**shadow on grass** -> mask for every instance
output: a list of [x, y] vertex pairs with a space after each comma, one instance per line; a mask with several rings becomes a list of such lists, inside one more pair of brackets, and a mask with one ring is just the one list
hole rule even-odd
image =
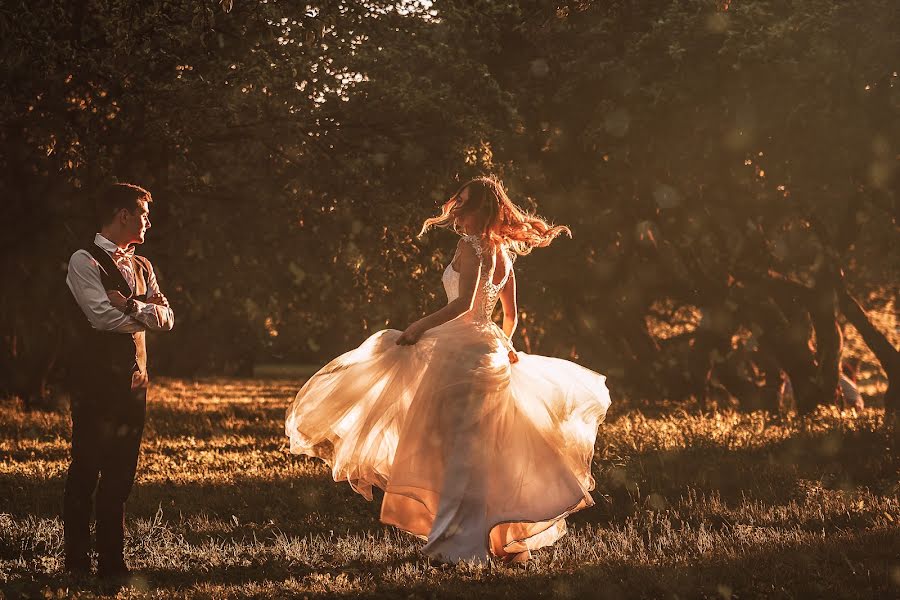
[[[247, 436], [263, 439], [284, 439], [284, 421], [290, 398], [279, 397], [279, 401], [250, 401], [243, 403], [230, 400], [149, 402], [144, 438], [174, 439], [193, 438], [201, 440], [216, 436]], [[42, 413], [11, 410], [6, 414], [18, 416], [26, 423], [14, 418], [7, 420], [0, 418], [0, 435], [8, 439], [20, 439], [39, 440], [53, 442], [58, 437], [68, 440], [71, 436], [70, 413], [68, 407]]]
[[[194, 573], [187, 570], [150, 569], [134, 573], [134, 589], [175, 597], [195, 595], [198, 584], [232, 597], [250, 596], [267, 598], [284, 597], [300, 590], [305, 598], [369, 597], [374, 598], [593, 598], [609, 600], [632, 598], [747, 598], [764, 596], [770, 598], [888, 598], [900, 595], [900, 539], [894, 530], [877, 530], [773, 547], [753, 547], [735, 557], [702, 556], [695, 558], [672, 556], [671, 564], [655, 565], [628, 563], [616, 556], [593, 561], [572, 569], [547, 572], [550, 551], [539, 551], [537, 562], [522, 568], [496, 565], [474, 576], [469, 567], [423, 568], [417, 581], [411, 585], [385, 583], [386, 575], [399, 568], [422, 569], [425, 560], [417, 555], [385, 561], [368, 561], [318, 568], [270, 561], [264, 564]], [[0, 585], [0, 589], [7, 597], [24, 598], [62, 597], [57, 590], [84, 594], [109, 592], [95, 580], [75, 581], [58, 574], [37, 574]], [[336, 585], [337, 575], [347, 579]], [[352, 588], [347, 591], [327, 588]]]
[[618, 523], [632, 514], [640, 503], [651, 501], [656, 510], [694, 494], [715, 495], [725, 506], [734, 506], [749, 500], [774, 505], [783, 505], [806, 496], [812, 486], [854, 492], [867, 490], [889, 495], [897, 491], [896, 474], [900, 468], [900, 456], [889, 450], [889, 434], [886, 430], [830, 431], [813, 433], [800, 433], [786, 440], [760, 448], [733, 450], [717, 447], [695, 447], [672, 451], [651, 451], [626, 457], [624, 466], [610, 468], [595, 462], [596, 496], [607, 495], [609, 502], [598, 502], [598, 508], [573, 515], [573, 522]]
[[[620, 524], [646, 502], [674, 504], [691, 495], [716, 496], [727, 507], [752, 499], [768, 505], [782, 505], [803, 498], [811, 485], [850, 491], [866, 489], [884, 494], [896, 494], [896, 474], [900, 467], [900, 456], [887, 450], [887, 431], [829, 431], [815, 434], [801, 433], [785, 441], [758, 449], [730, 450], [714, 447], [698, 447], [675, 451], [651, 452], [626, 457], [626, 464], [618, 469], [595, 465], [597, 506], [571, 516], [571, 523]], [[300, 478], [270, 480], [238, 476], [220, 484], [170, 483], [137, 483], [127, 506], [130, 518], [152, 518], [160, 508], [168, 520], [199, 514], [222, 522], [269, 524], [289, 534], [330, 531], [357, 533], [382, 527], [378, 521], [380, 499], [370, 503], [352, 491], [346, 483], [335, 483], [326, 473]], [[44, 478], [8, 473], [0, 476], [0, 495], [6, 499], [3, 511], [15, 516], [58, 517], [64, 482], [63, 476]], [[295, 456], [286, 460], [305, 460]]]
[[[378, 520], [381, 501], [369, 502], [351, 490], [347, 484], [336, 484], [327, 475], [292, 481], [248, 479], [237, 479], [232, 482], [219, 484], [165, 483], [136, 484], [127, 504], [128, 519], [153, 519], [161, 509], [164, 520], [175, 521], [200, 516], [210, 525], [201, 527], [196, 536], [205, 538], [219, 534], [235, 537], [253, 533], [243, 530], [244, 525], [264, 526], [292, 535], [335, 532], [360, 533], [383, 527]], [[0, 475], [0, 496], [4, 497], [4, 512], [15, 518], [52, 518], [60, 516], [65, 477], [36, 479], [18, 475]], [[193, 537], [188, 529], [186, 537]]]
[[249, 402], [245, 404], [227, 402], [221, 403], [161, 403], [149, 405], [146, 431], [148, 435], [162, 439], [174, 439], [190, 437], [201, 439], [222, 435], [237, 436], [247, 436], [267, 440], [273, 438], [284, 439], [284, 422], [289, 400], [282, 402]]

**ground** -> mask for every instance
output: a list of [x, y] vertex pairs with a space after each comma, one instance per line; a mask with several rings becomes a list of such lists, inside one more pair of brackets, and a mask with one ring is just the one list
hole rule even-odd
[[636, 405], [615, 397], [608, 421], [601, 428], [595, 454], [596, 505], [571, 517], [569, 534], [524, 566], [434, 565], [419, 554], [420, 541], [378, 523], [378, 500], [369, 503], [343, 483], [334, 483], [323, 463], [289, 454], [283, 432], [284, 410], [301, 382], [285, 380], [157, 380], [151, 391], [148, 422], [137, 482], [129, 503], [128, 560], [136, 572], [131, 585], [118, 591], [63, 576], [59, 510], [68, 455], [69, 424], [67, 411], [24, 411], [14, 401], [0, 402], [0, 598], [84, 598], [116, 594], [122, 598], [446, 597], [503, 598], [900, 598], [900, 459], [893, 425], [885, 425], [883, 410], [843, 413], [827, 407], [804, 419], [732, 412], [702, 414], [694, 406]]

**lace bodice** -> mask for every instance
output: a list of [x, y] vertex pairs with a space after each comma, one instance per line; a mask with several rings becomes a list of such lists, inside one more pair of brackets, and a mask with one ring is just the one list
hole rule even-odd
[[[504, 264], [506, 272], [498, 285], [493, 283], [495, 271], [498, 261], [494, 261], [492, 253], [483, 249], [480, 239], [473, 235], [464, 235], [463, 240], [472, 246], [481, 263], [481, 269], [473, 306], [473, 320], [477, 323], [491, 322], [492, 315], [501, 291], [511, 274], [513, 257], [512, 253], [507, 253], [507, 260]], [[453, 268], [453, 259], [444, 271], [442, 280], [449, 303], [459, 297], [459, 291], [460, 273]]]

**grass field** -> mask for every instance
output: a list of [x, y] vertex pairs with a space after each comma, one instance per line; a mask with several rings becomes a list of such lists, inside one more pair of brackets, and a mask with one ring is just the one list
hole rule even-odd
[[[324, 464], [288, 454], [283, 433], [284, 410], [300, 383], [289, 381], [212, 380], [197, 382], [161, 379], [154, 383], [137, 483], [129, 502], [128, 560], [137, 573], [131, 586], [117, 592], [121, 598], [446, 597], [499, 598], [900, 598], [900, 457], [892, 427], [885, 427], [881, 410], [846, 415], [825, 408], [809, 419], [782, 419], [759, 413], [701, 414], [690, 406], [630, 406], [615, 397], [608, 421], [601, 429], [595, 456], [596, 506], [571, 517], [569, 534], [525, 566], [432, 565], [418, 553], [421, 542], [379, 524], [377, 501], [369, 504], [345, 483], [334, 483]], [[0, 598], [90, 598], [107, 592], [94, 581], [78, 582], [63, 577], [59, 509], [68, 454], [68, 412], [25, 412], [9, 401], [0, 407]]]

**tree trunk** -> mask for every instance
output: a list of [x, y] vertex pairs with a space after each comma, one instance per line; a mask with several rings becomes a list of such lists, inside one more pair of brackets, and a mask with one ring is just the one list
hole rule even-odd
[[883, 333], [879, 331], [871, 321], [859, 302], [845, 289], [842, 285], [838, 292], [838, 297], [841, 310], [848, 320], [859, 332], [865, 342], [878, 359], [888, 378], [888, 388], [884, 398], [885, 407], [887, 412], [896, 414], [900, 405], [900, 352], [891, 343]]
[[764, 409], [774, 414], [780, 412], [781, 408], [781, 387], [783, 383], [780, 366], [775, 358], [770, 352], [758, 351], [754, 353], [754, 360], [759, 370], [763, 373], [764, 383], [760, 393], [761, 404]]
[[[726, 363], [726, 358], [731, 350], [731, 330], [717, 330], [702, 321], [700, 325], [694, 333], [688, 369], [691, 386], [695, 391], [699, 403], [702, 409], [706, 410], [714, 408], [710, 393], [711, 376], [715, 373], [719, 381], [731, 395], [743, 402], [746, 389], [742, 387], [729, 371], [729, 367]], [[705, 307], [702, 312], [709, 315], [710, 309]]]
[[762, 389], [754, 382], [741, 374], [733, 361], [727, 361], [717, 366], [715, 371], [716, 377], [728, 392], [740, 401], [737, 408], [741, 412], [750, 412], [764, 408]]
[[816, 288], [807, 294], [807, 303], [811, 321], [816, 335], [816, 358], [818, 375], [824, 395], [822, 399], [827, 399], [835, 404], [839, 397], [840, 362], [842, 353], [843, 338], [837, 318], [837, 302], [833, 286], [829, 285]]
[[829, 394], [823, 387], [815, 356], [809, 347], [810, 329], [805, 310], [795, 302], [781, 304], [771, 298], [750, 305], [751, 317], [764, 329], [759, 341], [778, 361], [791, 380], [798, 413], [803, 415], [812, 413], [823, 398]]
[[629, 350], [628, 361], [625, 365], [626, 376], [632, 383], [637, 383], [644, 393], [650, 396], [661, 391], [666, 395], [670, 394], [664, 376], [666, 366], [662, 359], [660, 348], [656, 340], [649, 332], [646, 321], [641, 314], [622, 314], [619, 323], [618, 333], [625, 347]]
[[691, 351], [688, 357], [687, 375], [691, 393], [696, 397], [701, 409], [706, 410], [712, 408], [708, 389], [713, 368], [713, 351], [715, 347], [714, 335], [709, 332], [698, 329], [691, 343]]

